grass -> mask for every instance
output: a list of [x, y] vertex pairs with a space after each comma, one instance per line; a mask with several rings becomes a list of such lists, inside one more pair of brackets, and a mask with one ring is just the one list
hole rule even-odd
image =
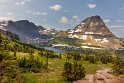
[[[62, 59], [56, 58], [49, 58], [48, 62], [49, 66], [48, 65], [49, 71], [48, 73], [43, 70], [43, 71], [40, 72], [42, 73], [24, 73], [22, 74], [26, 79], [24, 83], [71, 83], [69, 82], [64, 80], [61, 74], [63, 70], [64, 64], [66, 60], [66, 57], [64, 56], [62, 56]], [[82, 65], [85, 67], [86, 73], [87, 74], [93, 74], [97, 72], [95, 71], [106, 68], [111, 68], [112, 64], [103, 64], [100, 62], [94, 63], [96, 64], [91, 63], [88, 61], [82, 61]], [[45, 63], [46, 57], [42, 57], [38, 56], [38, 52], [36, 50], [34, 54], [32, 54], [36, 57], [39, 57], [39, 60], [43, 61], [44, 65]], [[18, 52], [17, 55], [18, 58], [21, 58], [25, 56], [28, 57], [29, 55], [28, 53], [24, 53]], [[10, 52], [11, 55], [13, 55], [13, 52]]]
[[96, 73], [97, 70], [108, 68], [111, 68], [112, 64], [104, 64], [100, 62], [94, 63], [96, 64], [91, 63], [88, 61], [84, 61], [83, 63], [83, 67], [84, 66], [86, 70], [86, 74], [92, 74]]
[[[64, 62], [66, 60], [62, 59], [49, 59], [49, 66], [50, 72], [46, 73], [47, 72], [37, 73], [38, 74], [34, 73], [25, 74], [29, 79], [31, 81], [33, 81], [29, 83], [70, 83], [66, 81], [65, 82], [61, 74], [63, 70]], [[86, 70], [86, 74], [93, 74], [97, 72], [95, 71], [106, 68], [110, 68], [111, 66], [111, 64], [103, 64], [99, 62], [95, 64], [93, 64], [87, 61], [83, 61], [83, 66], [84, 66]]]
[[85, 42], [81, 39], [75, 39], [77, 38], [72, 39], [74, 38], [62, 37], [57, 37], [55, 38], [48, 43], [51, 44], [64, 44], [68, 45], [81, 46], [82, 44], [82, 42]]

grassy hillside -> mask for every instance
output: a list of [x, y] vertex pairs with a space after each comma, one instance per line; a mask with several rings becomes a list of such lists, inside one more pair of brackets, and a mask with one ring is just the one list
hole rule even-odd
[[[4, 36], [0, 34], [0, 83], [18, 83], [16, 82], [23, 83], [71, 83], [71, 81], [66, 79], [65, 77], [69, 71], [70, 72], [78, 72], [73, 69], [68, 71], [63, 68], [67, 66], [64, 64], [69, 62], [73, 67], [77, 66], [74, 64], [76, 63], [80, 65], [80, 63], [83, 68], [84, 66], [85, 71], [84, 75], [91, 74], [92, 74], [96, 72], [96, 70], [107, 68], [112, 68], [115, 61], [119, 60], [117, 59], [116, 58], [116, 54], [114, 51], [104, 50], [95, 50], [95, 51], [87, 49], [83, 50], [74, 51], [69, 53], [63, 54], [57, 53], [43, 49], [44, 48], [38, 48], [29, 44], [22, 43], [19, 41], [10, 41]], [[124, 66], [120, 63], [118, 63], [122, 65], [119, 68], [122, 68], [122, 70]], [[120, 71], [120, 73], [124, 73], [124, 71]], [[116, 67], [115, 70], [118, 69], [118, 68], [115, 64]], [[70, 73], [73, 75], [75, 76], [75, 74], [74, 73]], [[64, 72], [68, 72], [66, 73], [64, 75], [63, 72]], [[79, 77], [82, 79], [83, 79], [83, 77]], [[72, 78], [73, 81], [73, 77], [70, 78]], [[76, 75], [78, 76], [77, 73]], [[121, 62], [123, 61], [119, 61]], [[78, 67], [77, 68], [78, 70]]]
[[75, 38], [61, 37], [55, 37], [54, 39], [49, 42], [49, 44], [64, 44], [77, 46], [81, 46], [83, 42], [83, 40]]

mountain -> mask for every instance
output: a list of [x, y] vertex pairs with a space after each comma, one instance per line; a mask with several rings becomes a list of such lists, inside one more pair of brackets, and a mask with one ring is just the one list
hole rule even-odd
[[5, 21], [0, 21], [0, 29], [4, 30], [5, 31], [9, 31], [18, 35], [20, 40], [24, 42], [27, 42], [33, 44], [45, 44], [45, 45], [49, 43], [50, 44], [62, 44], [71, 45], [75, 46], [77, 45], [83, 48], [87, 46], [94, 47], [110, 48], [114, 48], [114, 49], [118, 48], [122, 48], [124, 45], [124, 44], [121, 39], [120, 39], [113, 34], [108, 28], [105, 24], [103, 20], [102, 20], [100, 16], [96, 15], [97, 16], [92, 16], [85, 19], [79, 24], [74, 28], [73, 29], [69, 29], [65, 31], [61, 30], [49, 29], [43, 28], [45, 27], [35, 25], [34, 23], [30, 22], [27, 20], [11, 21], [13, 20]]
[[121, 39], [124, 43], [124, 38], [122, 38]]
[[110, 31], [107, 27], [103, 21], [100, 17], [101, 16], [92, 16], [87, 18], [74, 28], [74, 33], [72, 34], [85, 34], [83, 35], [90, 34], [88, 35], [92, 34], [90, 35], [96, 35], [104, 37], [106, 36], [107, 37], [115, 37], [115, 35], [111, 32]]
[[0, 21], [0, 28], [4, 30], [9, 31], [18, 35], [21, 41], [26, 42], [32, 42], [33, 40], [31, 39], [41, 38], [42, 39], [46, 39], [50, 37], [50, 36], [46, 34], [42, 34], [38, 32], [41, 31], [45, 30], [45, 28], [41, 26], [37, 26], [33, 23], [28, 21], [29, 20], [23, 20], [15, 21], [15, 22], [11, 20], [7, 21]]
[[82, 46], [97, 46], [107, 48], [122, 48], [122, 46], [123, 42], [112, 33], [108, 28], [103, 21], [100, 16], [96, 15], [97, 16], [92, 16], [87, 18], [84, 20], [78, 25], [73, 29], [70, 29], [65, 32], [61, 32], [63, 33], [59, 32], [60, 37], [61, 36], [68, 36], [70, 38], [75, 38], [85, 40], [82, 42]]

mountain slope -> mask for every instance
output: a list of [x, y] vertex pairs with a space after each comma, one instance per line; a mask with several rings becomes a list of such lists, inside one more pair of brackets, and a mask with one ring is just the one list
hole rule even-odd
[[46, 28], [44, 28], [41, 26], [37, 26], [33, 23], [26, 20], [22, 20], [16, 21], [15, 22], [10, 20], [8, 21], [1, 21], [0, 24], [1, 29], [8, 31], [9, 31], [18, 35], [21, 41], [27, 42], [31, 42], [31, 39], [39, 38], [44, 39], [49, 38], [49, 36], [44, 34], [40, 34], [39, 31], [41, 31], [45, 29]]
[[95, 15], [97, 16], [92, 16], [87, 18], [84, 20], [78, 25], [73, 29], [70, 29], [66, 31], [67, 36], [70, 38], [75, 38], [82, 39], [85, 41], [82, 43], [82, 47], [84, 45], [99, 46], [107, 48], [122, 48], [122, 44], [123, 42], [112, 33], [105, 24], [101, 18], [102, 17]]
[[100, 34], [104, 36], [108, 35], [107, 36], [115, 37], [113, 33], [111, 32], [110, 31], [107, 27], [103, 21], [100, 17], [101, 16], [92, 16], [85, 19], [85, 20], [81, 22], [78, 26], [76, 26], [74, 30], [82, 30], [79, 32], [82, 32], [84, 34], [98, 34], [96, 35]]

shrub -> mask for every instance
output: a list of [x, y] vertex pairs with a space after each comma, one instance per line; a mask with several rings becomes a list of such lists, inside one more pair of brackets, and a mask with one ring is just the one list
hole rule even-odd
[[22, 72], [31, 72], [29, 71], [37, 73], [41, 71], [42, 66], [42, 62], [41, 61], [40, 62], [38, 58], [36, 59], [32, 58], [34, 59], [26, 59], [25, 57], [20, 59], [19, 58], [18, 63], [20, 68], [22, 68]]
[[64, 70], [62, 74], [65, 79], [69, 81], [74, 81], [82, 79], [84, 76], [85, 78], [85, 70], [81, 63], [77, 63], [77, 61], [75, 61], [73, 65], [72, 63], [68, 61], [66, 62], [65, 62], [64, 66]]
[[117, 74], [124, 74], [124, 62], [121, 58], [117, 57], [114, 63], [113, 67], [113, 71]]

